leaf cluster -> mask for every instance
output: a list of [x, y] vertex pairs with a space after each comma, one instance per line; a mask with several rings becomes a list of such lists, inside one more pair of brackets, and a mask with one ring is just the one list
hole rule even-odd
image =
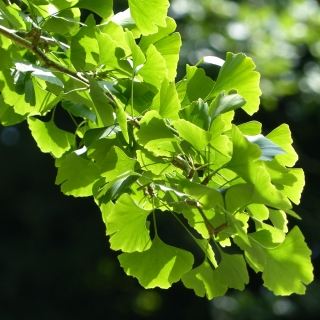
[[[26, 120], [40, 151], [53, 155], [58, 172], [55, 180], [64, 194], [79, 197], [92, 196], [100, 208], [112, 249], [122, 251], [118, 259], [127, 275], [135, 276], [144, 288], [167, 288], [179, 280], [198, 295], [209, 299], [225, 294], [228, 288], [243, 290], [249, 280], [247, 264], [256, 272], [261, 272], [266, 287], [280, 295], [305, 292], [305, 286], [313, 280], [310, 252], [299, 229], [295, 226], [288, 234], [287, 215], [299, 217], [292, 209], [292, 203], [298, 204], [304, 184], [303, 169], [292, 168], [297, 160], [288, 126], [283, 124], [264, 137], [260, 123], [253, 121], [236, 126], [233, 121], [235, 111], [241, 108], [250, 115], [258, 111], [261, 92], [259, 88], [259, 75], [252, 60], [244, 54], [227, 54], [225, 61], [212, 57], [205, 57], [195, 66], [187, 65], [184, 78], [175, 84], [176, 71], [181, 43], [175, 21], [167, 16], [168, 1], [129, 0], [129, 10], [114, 14], [111, 1], [67, 0], [25, 0], [22, 6], [0, 4], [0, 40], [6, 52], [0, 62], [0, 120], [3, 125], [12, 125]], [[194, 266], [194, 253], [163, 242], [157, 228], [157, 218], [165, 211], [171, 212], [203, 254], [203, 263]], [[58, 107], [74, 121], [74, 132], [65, 131], [56, 125], [55, 112]], [[202, 62], [218, 64], [222, 67], [215, 82], [199, 66]], [[102, 21], [98, 25], [92, 13], [82, 22], [80, 11], [84, 8], [101, 17]], [[230, 246], [238, 247], [238, 253], [232, 255]], [[50, 115], [50, 121], [42, 120], [45, 115]]]

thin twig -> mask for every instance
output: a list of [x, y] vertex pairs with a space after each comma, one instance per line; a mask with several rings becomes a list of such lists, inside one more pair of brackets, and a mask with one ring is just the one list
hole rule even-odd
[[44, 63], [46, 67], [51, 68], [50, 67], [60, 72], [64, 73], [77, 80], [83, 83], [88, 87], [89, 87], [89, 81], [79, 73], [78, 73], [67, 68], [62, 65], [55, 62], [46, 56], [46, 54], [39, 48], [31, 42], [17, 35], [15, 31], [10, 29], [8, 29], [2, 26], [0, 26], [0, 34], [4, 36], [13, 41], [19, 45], [26, 48], [38, 56], [39, 60], [43, 62]]

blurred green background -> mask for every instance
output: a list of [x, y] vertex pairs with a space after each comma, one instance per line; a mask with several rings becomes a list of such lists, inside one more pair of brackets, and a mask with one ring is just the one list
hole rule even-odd
[[[0, 127], [0, 199], [1, 203], [0, 228], [0, 320], [23, 319], [38, 320], [47, 319], [211, 319], [221, 320], [242, 319], [319, 319], [320, 309], [320, 280], [318, 268], [320, 264], [320, 196], [319, 191], [320, 165], [319, 145], [320, 105], [320, 1], [310, 0], [258, 0], [236, 1], [212, 0], [171, 0], [169, 15], [176, 19], [183, 41], [177, 79], [184, 75], [186, 63], [195, 64], [202, 56], [212, 55], [224, 58], [227, 51], [244, 53], [253, 58], [261, 75], [261, 87], [263, 92], [260, 111], [250, 119], [242, 110], [237, 111], [236, 122], [241, 123], [253, 119], [262, 122], [265, 134], [282, 123], [288, 123], [291, 129], [295, 147], [300, 157], [296, 167], [302, 167], [306, 174], [306, 184], [301, 203], [295, 210], [304, 219], [300, 221], [290, 219], [290, 227], [296, 224], [300, 227], [312, 252], [312, 257], [315, 269], [315, 281], [309, 285], [305, 296], [277, 297], [263, 287], [261, 277], [250, 271], [251, 280], [244, 292], [230, 290], [226, 296], [209, 301], [195, 296], [193, 291], [186, 289], [179, 283], [168, 290], [143, 290], [135, 279], [125, 275], [117, 260], [117, 253], [110, 250], [99, 210], [92, 199], [66, 197], [54, 184], [56, 172], [53, 159], [49, 155], [40, 153], [25, 123], [12, 127]], [[115, 12], [127, 9], [127, 1], [115, 0]], [[175, 237], [180, 230], [173, 228], [169, 222], [162, 228]], [[218, 70], [211, 66], [203, 64], [207, 74], [215, 77]], [[67, 126], [66, 120], [60, 118], [61, 126]]]

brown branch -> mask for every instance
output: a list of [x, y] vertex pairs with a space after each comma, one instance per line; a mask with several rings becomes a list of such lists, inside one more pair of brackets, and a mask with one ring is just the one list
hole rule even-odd
[[14, 42], [19, 45], [29, 50], [38, 56], [39, 60], [43, 62], [46, 66], [46, 67], [54, 69], [60, 72], [64, 73], [77, 80], [83, 83], [89, 88], [89, 81], [79, 73], [78, 73], [67, 68], [62, 65], [55, 62], [48, 57], [46, 55], [43, 51], [31, 42], [23, 38], [16, 34], [15, 30], [8, 29], [0, 25], [0, 34], [6, 37]]
[[12, 5], [11, 4], [10, 0], [4, 0], [4, 3], [8, 6]]

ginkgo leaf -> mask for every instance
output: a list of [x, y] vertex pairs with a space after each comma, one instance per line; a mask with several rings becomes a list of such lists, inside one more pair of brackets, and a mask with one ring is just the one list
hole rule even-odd
[[143, 35], [146, 35], [158, 32], [158, 26], [166, 27], [166, 20], [167, 12], [169, 5], [169, 0], [153, 0], [152, 2], [148, 0], [128, 0], [129, 5], [132, 17]]
[[149, 234], [149, 230], [147, 229], [146, 220], [151, 211], [152, 210], [144, 210], [135, 203], [128, 194], [123, 194], [117, 201], [111, 212], [107, 217], [107, 234], [111, 236], [110, 239], [111, 248], [114, 250], [121, 250], [125, 252], [144, 251], [151, 247], [151, 240]]
[[100, 162], [99, 163], [100, 170], [101, 172], [101, 176], [106, 177], [106, 181], [110, 181], [114, 179], [123, 173], [127, 171], [133, 170], [136, 162], [136, 160], [134, 159], [129, 158], [121, 149], [115, 146], [113, 146], [107, 154], [105, 158], [105, 159]]
[[205, 74], [204, 70], [196, 67], [187, 65], [186, 72], [186, 81], [180, 82], [177, 85], [177, 89], [182, 100], [181, 105], [186, 106], [192, 102], [196, 101], [200, 98], [204, 100], [209, 94], [214, 86], [215, 82]]
[[25, 72], [31, 71], [33, 76], [56, 85], [63, 87], [64, 86], [62, 82], [48, 69], [29, 63], [25, 63], [25, 62], [20, 61], [15, 63], [15, 65], [16, 69], [20, 71]]
[[295, 164], [298, 159], [298, 156], [292, 146], [293, 141], [291, 137], [291, 133], [288, 125], [286, 124], [282, 124], [271, 132], [266, 137], [285, 150], [286, 153], [278, 155], [277, 156], [276, 158], [279, 163], [283, 165], [291, 167]]
[[87, 9], [94, 12], [103, 18], [109, 18], [113, 11], [112, 9], [113, 7], [113, 0], [94, 0], [96, 1], [88, 0], [80, 0], [76, 3], [76, 7]]
[[176, 169], [170, 162], [155, 156], [150, 152], [146, 150], [137, 150], [137, 160], [141, 166], [143, 170], [148, 171], [150, 171], [155, 174], [158, 175], [164, 174], [176, 170]]
[[249, 282], [249, 278], [248, 273], [246, 266], [245, 260], [241, 254], [237, 254], [231, 255], [221, 252], [221, 261], [218, 267], [215, 271], [220, 283], [225, 285], [230, 288], [234, 288], [239, 290], [243, 290], [245, 285]]
[[238, 94], [245, 98], [246, 104], [242, 107], [247, 113], [251, 115], [257, 111], [259, 107], [261, 91], [259, 87], [260, 74], [254, 70], [255, 66], [251, 58], [247, 57], [244, 53], [234, 54], [228, 52], [224, 63], [220, 70], [216, 83], [207, 99], [211, 99], [215, 97], [223, 90], [227, 92], [233, 89], [237, 90]]
[[87, 160], [78, 155], [74, 152], [70, 153], [72, 154], [67, 155], [63, 161], [58, 169], [58, 173], [56, 179], [56, 184], [61, 184], [61, 190], [64, 194], [68, 195], [72, 195], [76, 197], [83, 197], [92, 195], [92, 189], [94, 184], [100, 177], [99, 171], [97, 167], [91, 160]]
[[215, 297], [222, 296], [227, 292], [228, 286], [220, 282], [218, 273], [214, 270], [212, 268], [209, 263], [205, 260], [201, 265], [194, 269], [183, 275], [181, 279], [185, 287], [189, 288], [194, 290], [197, 296], [203, 297], [206, 296], [210, 300]]
[[48, 122], [42, 122], [42, 121], [32, 117], [28, 117], [28, 124], [31, 131], [32, 135], [36, 141], [38, 146], [42, 152], [47, 153], [51, 152], [54, 157], [59, 158], [67, 151], [71, 148], [75, 140], [75, 136], [71, 133], [60, 129], [56, 126], [52, 120]]
[[180, 48], [182, 44], [181, 41], [181, 37], [179, 33], [173, 33], [176, 28], [176, 23], [172, 18], [168, 17], [166, 19], [166, 27], [158, 27], [158, 32], [147, 36], [143, 36], [140, 41], [139, 45], [142, 49], [145, 52], [152, 43], [160, 54], [161, 54], [165, 61], [168, 74], [167, 76], [170, 81], [174, 81], [177, 73], [177, 64], [178, 64]]
[[277, 295], [289, 295], [293, 293], [304, 294], [306, 289], [305, 285], [309, 284], [313, 279], [313, 268], [310, 259], [311, 252], [304, 241], [304, 238], [299, 228], [296, 225], [288, 234], [285, 240], [281, 245], [274, 249], [269, 250], [265, 250], [267, 257], [266, 265], [263, 272], [262, 277], [264, 281], [264, 285], [271, 290]]
[[275, 156], [286, 153], [285, 152], [281, 147], [280, 147], [267, 138], [260, 134], [253, 136], [246, 136], [246, 137], [250, 142], [255, 144], [258, 145], [262, 153], [260, 159], [265, 161], [269, 161], [273, 160]]
[[246, 102], [242, 96], [234, 92], [234, 90], [231, 90], [231, 91], [227, 93], [223, 91], [214, 99], [210, 105], [209, 112], [210, 117], [213, 119], [220, 115], [220, 114], [235, 110], [245, 105]]
[[[162, 56], [157, 50], [154, 45], [151, 44], [146, 52], [146, 62], [143, 67], [139, 70], [139, 74], [143, 77], [144, 81], [155, 86], [155, 87], [160, 88], [161, 83], [166, 77], [168, 73], [166, 66], [166, 62]], [[157, 65], [157, 68], [154, 68], [155, 65]]]
[[[161, 84], [159, 91], [154, 98], [150, 107], [150, 110], [155, 110], [164, 118], [168, 118], [174, 120], [179, 119], [178, 114], [181, 108], [175, 86], [173, 82], [169, 83], [168, 79], [164, 79]], [[156, 71], [158, 72], [158, 68]]]
[[159, 287], [165, 289], [170, 287], [175, 282], [179, 281], [184, 274], [191, 270], [194, 260], [192, 255], [190, 252], [174, 247], [168, 245], [162, 242], [158, 236], [156, 236], [153, 241], [151, 247], [146, 251], [141, 252], [125, 253], [121, 254], [118, 258], [126, 274], [136, 277], [141, 285], [146, 288], [150, 288]]
[[250, 246], [245, 243], [239, 236], [235, 236], [233, 239], [236, 244], [245, 252], [245, 256], [246, 260], [249, 265], [256, 273], [258, 272], [262, 272], [264, 269], [266, 262], [266, 255], [263, 249], [257, 242], [250, 238], [250, 236], [249, 235]]
[[171, 152], [175, 152], [175, 148], [173, 143], [180, 141], [178, 139], [166, 125], [161, 117], [157, 111], [154, 110], [147, 112], [143, 118], [140, 122], [140, 128], [136, 134], [138, 139], [138, 143], [144, 146], [148, 150], [158, 155], [166, 156], [170, 156]]
[[212, 133], [204, 130], [186, 120], [182, 119], [180, 119], [172, 122], [175, 128], [178, 132], [180, 136], [191, 144], [196, 150], [200, 151], [204, 149], [209, 143], [212, 137]]

